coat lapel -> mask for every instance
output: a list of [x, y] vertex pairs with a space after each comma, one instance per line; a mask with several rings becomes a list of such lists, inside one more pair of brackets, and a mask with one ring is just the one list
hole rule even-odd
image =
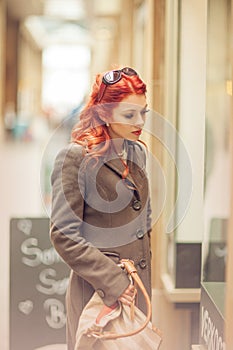
[[[122, 175], [125, 170], [125, 168], [123, 164], [119, 158], [117, 158], [109, 160], [104, 163], [105, 165], [106, 166], [112, 170], [121, 177], [122, 177]], [[132, 177], [130, 173], [129, 172], [126, 178], [136, 190], [136, 186], [135, 182]]]
[[[114, 151], [111, 153], [111, 157], [107, 156], [104, 160], [104, 165], [111, 169], [117, 174], [118, 174], [121, 178], [124, 171], [125, 171], [125, 167], [122, 161], [121, 160]], [[132, 175], [132, 173], [133, 175], [135, 170], [134, 163], [133, 159], [134, 155], [133, 145], [129, 144], [128, 145], [127, 149], [128, 153], [127, 158], [129, 168], [129, 172], [126, 178], [133, 187], [137, 190], [137, 187]]]

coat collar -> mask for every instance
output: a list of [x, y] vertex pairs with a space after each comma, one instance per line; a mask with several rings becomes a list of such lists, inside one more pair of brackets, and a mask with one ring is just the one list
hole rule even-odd
[[[113, 149], [110, 154], [104, 156], [104, 165], [111, 169], [121, 177], [122, 177], [123, 172], [125, 171], [125, 167], [123, 163], [116, 153]], [[137, 187], [133, 178], [132, 173], [133, 175], [135, 170], [134, 161], [135, 151], [134, 147], [133, 142], [127, 141], [126, 148], [127, 146], [127, 161], [129, 168], [129, 172], [126, 178], [131, 186], [133, 186], [137, 191]]]

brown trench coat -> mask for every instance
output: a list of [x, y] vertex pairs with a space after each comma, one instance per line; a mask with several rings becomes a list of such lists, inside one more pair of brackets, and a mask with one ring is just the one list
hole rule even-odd
[[[52, 185], [51, 238], [53, 244], [58, 252], [71, 269], [70, 280], [66, 295], [67, 315], [67, 336], [68, 350], [74, 350], [75, 337], [79, 319], [82, 310], [96, 290], [106, 305], [111, 306], [127, 287], [129, 283], [128, 277], [116, 263], [122, 258], [129, 258], [133, 260], [148, 292], [151, 296], [151, 270], [150, 247], [151, 213], [147, 178], [145, 172], [145, 148], [138, 143], [128, 141], [128, 164], [130, 172], [124, 182], [121, 177], [124, 170], [123, 164], [116, 154], [101, 157], [96, 165], [94, 158], [87, 163], [82, 147], [74, 143], [65, 148], [57, 155], [51, 179]], [[145, 305], [139, 292], [138, 298], [138, 307], [145, 312]]]

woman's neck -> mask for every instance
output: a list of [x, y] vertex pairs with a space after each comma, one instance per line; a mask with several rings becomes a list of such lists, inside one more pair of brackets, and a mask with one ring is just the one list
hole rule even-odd
[[117, 154], [121, 154], [124, 150], [124, 139], [118, 138], [112, 138], [112, 140], [115, 150]]

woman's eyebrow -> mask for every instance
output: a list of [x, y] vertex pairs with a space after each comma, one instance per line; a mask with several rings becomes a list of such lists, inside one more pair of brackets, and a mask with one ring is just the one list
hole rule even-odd
[[[138, 105], [135, 105], [135, 108], [131, 107], [130, 106], [127, 110], [127, 108], [121, 111], [124, 112], [133, 112], [137, 110], [136, 106]], [[143, 110], [147, 108], [148, 106], [148, 104], [145, 105], [145, 106], [140, 109]]]
[[129, 108], [130, 109], [126, 109], [121, 112], [134, 112], [136, 109], [131, 108], [133, 109]]

